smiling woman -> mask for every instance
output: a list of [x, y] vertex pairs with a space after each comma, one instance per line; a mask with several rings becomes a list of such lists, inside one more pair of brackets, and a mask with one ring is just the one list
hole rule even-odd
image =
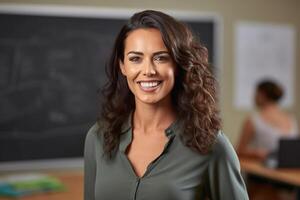
[[248, 198], [244, 183], [240, 173], [239, 163], [236, 155], [231, 145], [221, 130], [221, 124], [217, 107], [216, 82], [209, 69], [207, 49], [194, 39], [189, 29], [183, 24], [162, 12], [147, 10], [133, 15], [123, 27], [117, 37], [110, 61], [107, 67], [108, 82], [103, 89], [104, 101], [102, 111], [97, 122], [88, 132], [85, 145], [85, 200], [139, 199], [150, 200], [198, 200], [208, 198], [214, 200], [247, 200]]

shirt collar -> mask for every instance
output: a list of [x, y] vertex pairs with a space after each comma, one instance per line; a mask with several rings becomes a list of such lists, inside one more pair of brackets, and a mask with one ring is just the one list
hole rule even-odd
[[[125, 152], [128, 145], [131, 143], [132, 139], [132, 126], [133, 110], [129, 115], [128, 117], [123, 124], [121, 128], [121, 133], [119, 148], [120, 151]], [[177, 119], [166, 129], [165, 128], [165, 133], [166, 135], [169, 139], [173, 137], [179, 132], [181, 124], [181, 120]]]

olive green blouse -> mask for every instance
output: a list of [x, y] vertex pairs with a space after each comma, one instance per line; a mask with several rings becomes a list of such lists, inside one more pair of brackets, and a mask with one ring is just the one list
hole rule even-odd
[[131, 118], [122, 127], [122, 134], [118, 150], [113, 158], [109, 159], [103, 155], [103, 143], [101, 129], [97, 124], [91, 127], [86, 136], [84, 158], [84, 199], [87, 200], [203, 200], [207, 198], [214, 200], [248, 200], [248, 197], [244, 182], [241, 176], [239, 162], [232, 146], [224, 134], [220, 131], [212, 151], [206, 155], [202, 155], [185, 146], [179, 136], [183, 130], [179, 121], [173, 123], [170, 127], [165, 130], [165, 134], [169, 139], [161, 155], [150, 163], [143, 177], [139, 178], [135, 173], [130, 162], [125, 153], [127, 146], [131, 143], [132, 137]]

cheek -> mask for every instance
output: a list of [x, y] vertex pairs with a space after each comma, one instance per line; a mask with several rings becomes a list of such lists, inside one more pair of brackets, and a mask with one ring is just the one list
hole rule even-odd
[[138, 74], [138, 68], [136, 67], [130, 66], [126, 66], [126, 73], [127, 79], [134, 79]]
[[169, 82], [174, 82], [175, 80], [175, 70], [172, 68], [168, 69], [168, 71], [166, 73], [167, 78], [171, 81]]

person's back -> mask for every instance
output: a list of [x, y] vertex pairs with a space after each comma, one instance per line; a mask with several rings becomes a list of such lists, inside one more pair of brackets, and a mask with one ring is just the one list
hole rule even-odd
[[261, 113], [256, 113], [250, 118], [253, 124], [254, 134], [252, 143], [253, 147], [265, 149], [268, 152], [272, 152], [277, 150], [278, 143], [281, 138], [292, 138], [297, 137], [298, 133], [298, 129], [297, 124], [295, 118], [291, 116], [287, 113], [281, 110], [276, 107], [272, 107], [265, 109]]
[[283, 134], [282, 136], [291, 134], [295, 127], [294, 118], [285, 112], [279, 109], [268, 109], [270, 110], [265, 110], [262, 112], [261, 113], [261, 117], [264, 122], [272, 127], [279, 132], [280, 132]]

